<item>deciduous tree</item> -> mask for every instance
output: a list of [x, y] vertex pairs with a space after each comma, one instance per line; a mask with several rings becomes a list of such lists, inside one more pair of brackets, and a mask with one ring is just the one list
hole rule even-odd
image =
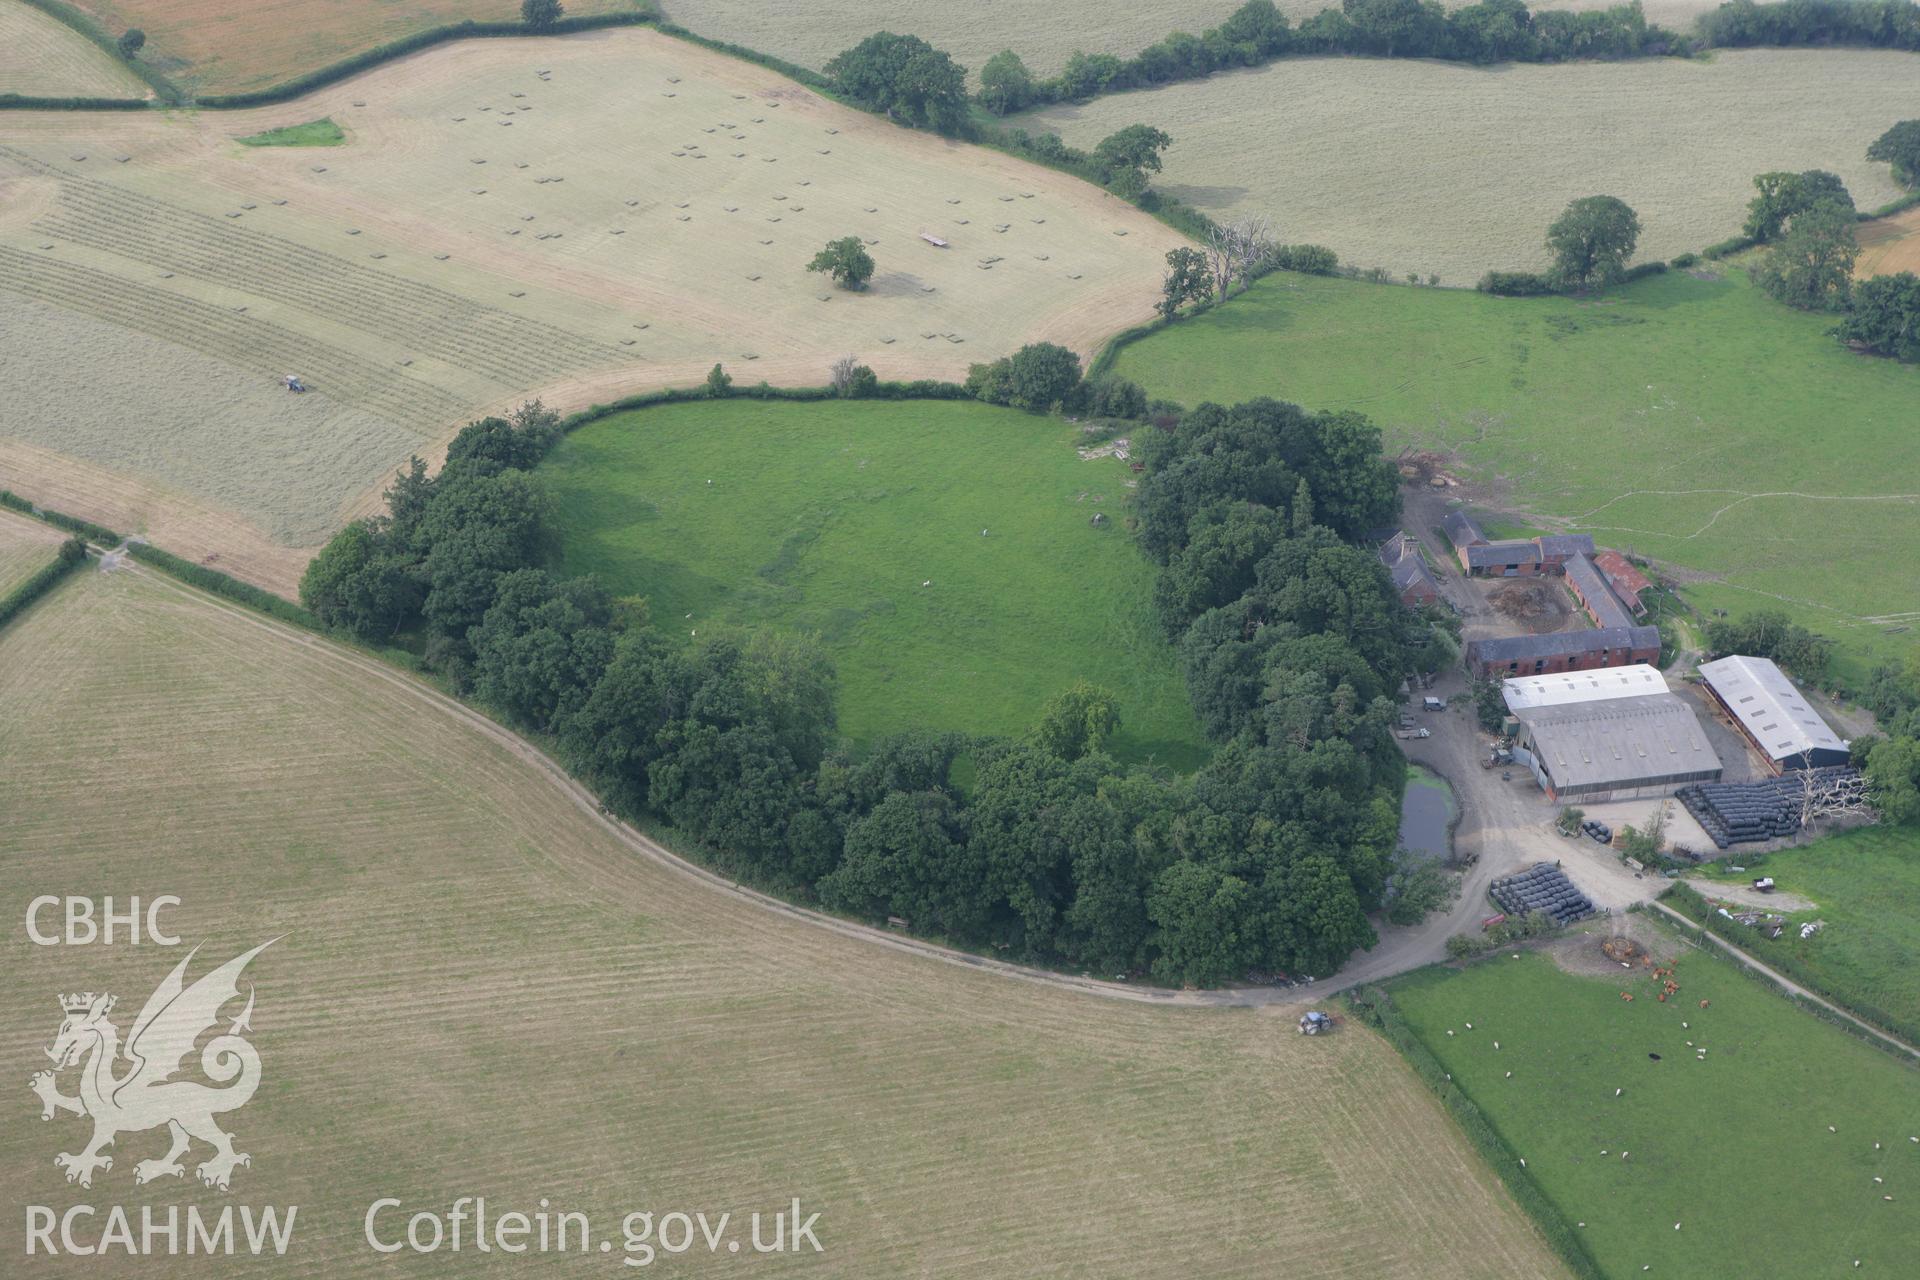
[[862, 290], [875, 271], [875, 264], [859, 236], [848, 236], [831, 241], [816, 254], [806, 267], [809, 272], [824, 272], [845, 289]]
[[1788, 224], [1785, 232], [1754, 271], [1756, 281], [1774, 298], [1798, 310], [1833, 310], [1844, 306], [1849, 295], [1853, 265], [1860, 251], [1855, 232], [1856, 220], [1851, 206], [1834, 201], [1823, 201], [1797, 213]]
[[1636, 245], [1640, 227], [1636, 213], [1622, 201], [1612, 196], [1591, 196], [1573, 201], [1548, 230], [1546, 244], [1554, 259], [1554, 275], [1563, 286], [1577, 289], [1610, 285], [1621, 279]]
[[1892, 166], [1892, 174], [1896, 181], [1907, 187], [1920, 187], [1920, 119], [1898, 122], [1875, 140], [1868, 148], [1867, 155], [1869, 159], [1887, 162]]

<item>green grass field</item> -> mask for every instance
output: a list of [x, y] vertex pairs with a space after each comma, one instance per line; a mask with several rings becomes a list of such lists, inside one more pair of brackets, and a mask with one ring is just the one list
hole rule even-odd
[[[1789, 913], [1794, 924], [1821, 919], [1828, 927], [1804, 942], [1795, 928], [1774, 941], [1745, 930], [1735, 935], [1741, 946], [1862, 1015], [1919, 1042], [1920, 1036], [1920, 912], [1920, 831], [1878, 826], [1844, 833], [1801, 848], [1768, 855], [1762, 868], [1784, 891], [1801, 895], [1817, 904], [1814, 910]], [[1758, 870], [1698, 877], [1703, 881], [1726, 879], [1746, 884]], [[1713, 867], [1748, 863], [1737, 857]]]
[[1732, 1277], [1837, 1275], [1898, 1273], [1920, 1251], [1920, 1143], [1920, 1073], [1800, 1009], [1716, 955], [1686, 950], [1677, 964], [1678, 994], [1661, 1004], [1647, 968], [1618, 976], [1573, 976], [1546, 954], [1500, 955], [1463, 970], [1426, 969], [1391, 986], [1404, 1018], [1512, 1147], [1609, 1275]]
[[331, 118], [323, 118], [299, 124], [275, 129], [236, 139], [242, 145], [256, 147], [310, 147], [339, 145], [345, 141], [345, 134]]
[[1910, 648], [1920, 611], [1920, 575], [1893, 571], [1920, 542], [1920, 369], [1853, 355], [1824, 334], [1832, 318], [1789, 311], [1757, 292], [1738, 268], [1717, 267], [1713, 280], [1672, 272], [1592, 300], [1495, 298], [1462, 291], [1383, 286], [1287, 274], [1268, 277], [1239, 300], [1125, 348], [1116, 369], [1157, 394], [1192, 404], [1272, 394], [1316, 408], [1356, 408], [1382, 424], [1390, 450], [1410, 446], [1455, 452], [1487, 489], [1487, 505], [1517, 509], [1523, 518], [1590, 531], [1602, 542], [1656, 558], [1678, 572], [1694, 605], [1738, 611], [1779, 606], [1842, 642], [1842, 675], [1858, 676], [1874, 658]]
[[908, 727], [1018, 734], [1035, 722], [1046, 699], [1084, 675], [1119, 695], [1124, 723], [1114, 749], [1122, 758], [1194, 767], [1204, 752], [1171, 652], [1150, 610], [1153, 567], [1138, 551], [1122, 520], [1129, 470], [1114, 458], [1078, 459], [1073, 429], [1056, 421], [967, 402], [732, 402], [659, 407], [612, 417], [574, 432], [542, 470], [554, 492], [567, 572], [600, 574], [618, 592], [644, 594], [662, 628], [684, 634], [719, 625], [772, 625], [817, 633], [839, 666], [842, 728], [857, 744]]

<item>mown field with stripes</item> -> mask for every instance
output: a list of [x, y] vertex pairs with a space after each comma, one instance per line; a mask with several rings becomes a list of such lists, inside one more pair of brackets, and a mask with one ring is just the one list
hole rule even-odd
[[[632, 851], [499, 736], [385, 668], [133, 568], [74, 577], [0, 635], [0, 854], [8, 919], [38, 893], [178, 894], [169, 922], [212, 963], [284, 933], [248, 972], [258, 991], [252, 1034], [266, 1066], [259, 1095], [227, 1121], [254, 1162], [236, 1174], [234, 1201], [301, 1205], [295, 1249], [249, 1275], [447, 1275], [450, 1257], [379, 1256], [360, 1242], [365, 1206], [381, 1195], [440, 1211], [462, 1194], [529, 1211], [542, 1195], [610, 1227], [629, 1209], [768, 1210], [797, 1196], [821, 1217], [822, 1254], [756, 1260], [768, 1273], [867, 1276], [1513, 1277], [1558, 1274], [1556, 1262], [1391, 1048], [1359, 1026], [1316, 1040], [1297, 1035], [1292, 1011], [1185, 1008], [1107, 999], [912, 954], [766, 911]], [[15, 1204], [221, 1204], [198, 1185], [132, 1185], [130, 1167], [158, 1138], [123, 1135], [114, 1168], [85, 1193], [65, 1185], [51, 1158], [77, 1139], [72, 1120], [40, 1125], [23, 1085], [59, 1023], [58, 991], [111, 989], [132, 1011], [178, 956], [152, 947], [31, 947], [15, 928], [6, 935], [0, 1058], [17, 1070], [14, 1122], [0, 1127], [0, 1200]], [[461, 1275], [523, 1273], [513, 1258], [465, 1253]], [[674, 1258], [674, 1273], [729, 1274], [738, 1259]], [[104, 1274], [96, 1260], [60, 1258], [44, 1274]], [[197, 1264], [196, 1275], [237, 1273], [238, 1261]]]
[[[770, 71], [639, 27], [544, 38], [466, 40], [394, 62], [286, 105], [229, 113], [11, 112], [0, 148], [0, 377], [18, 404], [0, 425], [0, 469], [27, 495], [158, 543], [290, 596], [306, 555], [349, 518], [378, 505], [379, 489], [411, 453], [428, 458], [467, 420], [538, 396], [566, 411], [665, 386], [696, 386], [718, 361], [742, 384], [823, 385], [833, 360], [851, 354], [886, 378], [949, 378], [1040, 338], [1090, 354], [1111, 331], [1151, 315], [1166, 251], [1181, 241], [1171, 229], [1078, 179], [894, 125], [827, 100]], [[862, 293], [841, 291], [806, 265], [828, 240], [857, 234], [870, 246], [878, 272]], [[322, 118], [336, 122], [344, 142], [323, 148], [238, 145], [241, 138]], [[291, 397], [281, 383], [291, 373], [311, 390]]]
[[14, 589], [54, 558], [61, 536], [55, 531], [36, 521], [0, 511], [0, 599], [4, 598]]
[[106, 51], [54, 17], [19, 0], [0, 0], [0, 95], [15, 94], [32, 97], [68, 97], [146, 98], [150, 92], [144, 83]]

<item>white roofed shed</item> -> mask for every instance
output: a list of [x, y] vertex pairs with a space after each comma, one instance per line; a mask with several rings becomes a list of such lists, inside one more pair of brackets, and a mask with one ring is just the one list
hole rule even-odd
[[1786, 769], [1844, 764], [1849, 760], [1848, 746], [1809, 705], [1805, 697], [1772, 659], [1735, 655], [1703, 663], [1698, 670], [1715, 699], [1776, 772]]

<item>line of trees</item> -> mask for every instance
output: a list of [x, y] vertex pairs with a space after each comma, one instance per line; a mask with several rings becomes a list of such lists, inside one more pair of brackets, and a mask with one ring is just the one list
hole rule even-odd
[[[399, 637], [424, 650], [426, 663], [515, 725], [550, 736], [568, 763], [618, 809], [659, 816], [728, 870], [851, 915], [906, 918], [916, 930], [1030, 959], [1209, 985], [1257, 968], [1324, 974], [1372, 940], [1367, 911], [1414, 911], [1443, 897], [1433, 882], [1395, 864], [1402, 762], [1391, 741], [1392, 693], [1409, 661], [1407, 622], [1374, 555], [1353, 540], [1397, 511], [1396, 480], [1366, 419], [1262, 400], [1168, 419], [1144, 445], [1138, 526], [1142, 544], [1161, 566], [1155, 599], [1208, 733], [1220, 749], [1194, 777], [1119, 765], [1104, 751], [1124, 712], [1110, 693], [1084, 681], [1052, 698], [1029, 734], [1010, 739], [921, 732], [892, 736], [853, 759], [837, 733], [835, 670], [811, 640], [776, 632], [721, 632], [672, 641], [649, 621], [644, 600], [614, 598], [597, 579], [556, 577], [544, 495], [531, 471], [560, 436], [557, 418], [537, 404], [463, 429], [436, 477], [416, 461], [394, 478], [385, 516], [348, 525], [315, 559], [302, 582], [302, 600], [322, 622], [376, 642]], [[1075, 363], [1070, 397], [1145, 397], [1108, 384], [1080, 384]]]
[[1694, 41], [1647, 23], [1638, 2], [1585, 12], [1531, 11], [1519, 0], [1490, 0], [1450, 11], [1432, 0], [1345, 0], [1294, 27], [1270, 0], [1250, 0], [1223, 22], [1198, 36], [1177, 31], [1130, 58], [1075, 52], [1056, 78], [1035, 78], [1015, 51], [1005, 49], [982, 64], [978, 100], [986, 110], [1002, 115], [1058, 101], [1082, 101], [1103, 93], [1135, 89], [1208, 76], [1216, 71], [1262, 65], [1285, 56], [1335, 54], [1435, 58], [1484, 63], [1507, 61], [1557, 61], [1692, 53]]

